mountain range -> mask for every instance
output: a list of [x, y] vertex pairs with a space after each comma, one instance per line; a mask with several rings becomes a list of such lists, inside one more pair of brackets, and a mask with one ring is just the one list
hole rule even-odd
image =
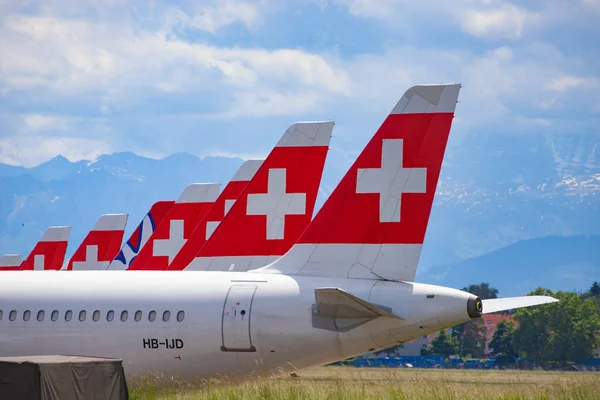
[[[502, 295], [520, 295], [532, 290], [539, 284], [555, 289], [586, 289], [600, 274], [600, 134], [475, 134], [451, 136], [440, 178], [418, 272], [418, 281], [460, 287], [485, 280], [499, 289]], [[164, 199], [175, 199], [187, 184], [194, 182], [227, 182], [243, 160], [235, 157], [198, 157], [182, 152], [159, 160], [142, 157], [132, 153], [115, 153], [92, 160], [72, 162], [60, 156], [32, 168], [0, 164], [0, 253], [16, 253], [27, 254], [46, 228], [52, 225], [73, 225], [68, 254], [72, 253], [102, 213], [129, 213], [126, 237], [135, 227], [153, 202]], [[316, 208], [322, 204], [353, 160], [344, 152], [330, 149]]]

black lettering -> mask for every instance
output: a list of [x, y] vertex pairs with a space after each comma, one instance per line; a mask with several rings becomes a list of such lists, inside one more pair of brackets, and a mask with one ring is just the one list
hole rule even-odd
[[168, 349], [181, 349], [184, 347], [184, 343], [182, 339], [168, 339], [168, 338], [163, 341], [159, 342], [158, 338], [143, 338], [143, 348], [157, 349], [161, 347]]

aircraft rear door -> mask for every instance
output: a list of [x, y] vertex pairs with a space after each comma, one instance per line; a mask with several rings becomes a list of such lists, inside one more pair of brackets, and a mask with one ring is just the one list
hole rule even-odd
[[222, 317], [222, 342], [221, 351], [247, 352], [252, 352], [256, 351], [251, 339], [251, 312], [253, 300], [257, 285], [233, 285], [230, 288], [225, 301]]

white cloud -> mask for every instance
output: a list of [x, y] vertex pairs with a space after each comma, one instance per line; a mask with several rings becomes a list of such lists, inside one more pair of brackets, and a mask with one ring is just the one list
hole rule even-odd
[[492, 38], [519, 39], [522, 35], [527, 24], [531, 24], [537, 19], [536, 15], [513, 5], [507, 4], [497, 8], [482, 10], [469, 10], [465, 12], [461, 22], [462, 29], [475, 36]]
[[[21, 12], [14, 6], [0, 14], [0, 48], [11, 57], [0, 57], [0, 91], [8, 103], [24, 99], [32, 104], [3, 135], [14, 135], [1, 140], [0, 157], [11, 162], [38, 163], [64, 150], [67, 157], [87, 157], [95, 151], [85, 143], [95, 143], [101, 150], [127, 148], [158, 155], [172, 151], [188, 151], [189, 143], [177, 145], [164, 134], [202, 136], [204, 122], [221, 127], [224, 119], [316, 114], [350, 121], [351, 133], [357, 131], [353, 123], [361, 116], [385, 116], [407, 87], [417, 83], [463, 82], [456, 122], [458, 130], [476, 126], [523, 124], [536, 127], [555, 126], [550, 110], [572, 106], [574, 97], [598, 82], [581, 56], [564, 56], [556, 47], [532, 41], [528, 34], [564, 12], [563, 1], [551, 16], [545, 3], [530, 4], [495, 0], [470, 0], [418, 2], [406, 0], [339, 0], [353, 16], [388, 21], [382, 38], [383, 50], [371, 50], [355, 55], [335, 48], [318, 54], [299, 48], [263, 48], [216, 44], [211, 38], [227, 44], [235, 40], [221, 35], [227, 26], [236, 24], [250, 31], [268, 23], [262, 7], [251, 1], [217, 0], [198, 6], [193, 3], [148, 6], [138, 0], [82, 2], [56, 1], [50, 6], [43, 4], [37, 12]], [[442, 44], [403, 42], [396, 30], [443, 25], [459, 33]], [[46, 151], [16, 134], [43, 138], [53, 152]], [[86, 135], [75, 152], [60, 143]], [[201, 144], [225, 150], [226, 145], [203, 136]], [[488, 41], [466, 40], [459, 30]], [[26, 156], [16, 150], [31, 145], [34, 150]], [[533, 109], [540, 112], [533, 118], [525, 115]], [[48, 116], [49, 112], [63, 113], [65, 117]], [[85, 112], [78, 109], [79, 103], [85, 104]], [[97, 126], [88, 126], [93, 117]], [[352, 21], [360, 31], [360, 21]], [[169, 110], [162, 114], [163, 103]]]
[[171, 25], [176, 25], [180, 23], [187, 27], [209, 32], [214, 33], [221, 28], [229, 26], [236, 23], [240, 23], [244, 25], [248, 28], [252, 28], [260, 19], [260, 13], [257, 4], [253, 4], [249, 2], [243, 2], [237, 1], [226, 0], [217, 2], [213, 5], [200, 5], [193, 7], [191, 12], [187, 12], [179, 8], [171, 8], [168, 12], [168, 19]]
[[0, 162], [15, 165], [22, 165], [28, 167], [37, 165], [54, 157], [59, 154], [72, 161], [87, 159], [94, 159], [101, 155], [112, 151], [111, 146], [101, 140], [80, 138], [64, 137], [28, 136], [16, 136], [18, 137], [0, 138]]
[[364, 18], [376, 18], [387, 22], [392, 26], [398, 27], [413, 24], [424, 24], [436, 26], [451, 24], [472, 35], [477, 37], [493, 39], [520, 39], [527, 29], [537, 26], [543, 21], [548, 21], [546, 14], [553, 15], [556, 4], [535, 12], [504, 0], [432, 0], [424, 2], [405, 0], [335, 0], [346, 7], [351, 15]]
[[563, 92], [571, 89], [578, 88], [589, 88], [594, 87], [598, 85], [598, 79], [593, 77], [587, 78], [578, 77], [576, 76], [564, 75], [553, 79], [546, 84], [547, 88], [554, 91]]
[[62, 117], [41, 115], [35, 114], [27, 115], [22, 118], [25, 124], [31, 131], [50, 130], [63, 130], [67, 129], [67, 119]]
[[[12, 57], [3, 57], [0, 63], [0, 81], [4, 91], [43, 88], [62, 95], [91, 93], [103, 95], [102, 103], [97, 106], [104, 113], [108, 112], [106, 98], [110, 98], [113, 105], [120, 99], [151, 88], [168, 93], [179, 92], [209, 92], [219, 90], [245, 100], [240, 103], [246, 108], [249, 100], [246, 91], [265, 92], [272, 98], [303, 96], [307, 91], [316, 90], [334, 95], [351, 93], [350, 82], [346, 73], [333, 67], [321, 56], [300, 50], [288, 49], [269, 50], [220, 47], [174, 39], [157, 32], [136, 32], [127, 26], [113, 26], [107, 23], [92, 23], [60, 18], [13, 15], [5, 18], [3, 22], [5, 34], [0, 38], [0, 46]], [[281, 108], [274, 103], [265, 104], [257, 98], [256, 106], [262, 110], [258, 115], [281, 114]], [[227, 110], [235, 115], [237, 110]]]

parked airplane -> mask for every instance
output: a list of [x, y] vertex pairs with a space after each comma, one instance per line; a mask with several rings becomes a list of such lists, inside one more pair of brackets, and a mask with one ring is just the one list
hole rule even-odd
[[[415, 86], [405, 93], [292, 249], [275, 262], [263, 268], [246, 272], [199, 271], [76, 271], [64, 274], [52, 272], [0, 272], [0, 356], [51, 354], [76, 354], [122, 358], [129, 374], [151, 371], [184, 377], [213, 376], [247, 377], [258, 371], [271, 374], [290, 373], [302, 368], [323, 364], [387, 347], [479, 317], [485, 313], [555, 302], [553, 298], [541, 296], [483, 300], [465, 291], [413, 282], [460, 87], [456, 84]], [[316, 138], [304, 136], [304, 140], [314, 142]]]
[[196, 226], [204, 217], [214, 204], [218, 196], [220, 188], [220, 183], [196, 183], [188, 185], [185, 189], [152, 234], [145, 245], [131, 262], [128, 270], [145, 270], [150, 269], [165, 270], [190, 236]]
[[116, 257], [112, 261], [107, 269], [123, 270], [128, 268], [131, 263], [147, 242], [157, 227], [166, 215], [175, 202], [171, 200], [159, 201], [153, 204], [148, 212], [126, 243], [125, 243]]
[[67, 270], [103, 270], [107, 268], [118, 252], [124, 235], [128, 214], [105, 214], [99, 218], [93, 228], [86, 236], [80, 245], [71, 257], [65, 268]]
[[290, 126], [262, 164], [249, 179], [241, 194], [221, 221], [208, 238], [204, 230], [197, 230], [189, 242], [175, 258], [168, 268], [174, 270], [204, 270], [245, 271], [267, 265], [269, 260], [276, 260], [288, 251], [311, 221], [334, 124], [332, 120], [327, 122], [297, 123]]
[[67, 248], [69, 235], [71, 230], [71, 226], [55, 226], [47, 228], [42, 237], [25, 260], [20, 264], [19, 270], [60, 270], [64, 260]]
[[[140, 262], [135, 262], [135, 266], [129, 269], [136, 270], [167, 270], [177, 259], [193, 250], [190, 259], [196, 254], [197, 250], [219, 223], [228, 210], [235, 202], [258, 168], [262, 163], [263, 160], [246, 160], [238, 169], [230, 181], [218, 196], [214, 202], [204, 203], [205, 205], [200, 212], [194, 209], [187, 209], [185, 217], [178, 221], [171, 221], [170, 228], [176, 227], [176, 223], [186, 224], [192, 232], [180, 238], [177, 231], [168, 231], [168, 239], [177, 244], [172, 252], [176, 255], [172, 258], [163, 257], [162, 261], [154, 258], [157, 255], [149, 256]], [[188, 222], [184, 221], [187, 217]]]
[[167, 269], [172, 270], [182, 270], [193, 260], [195, 256], [216, 229], [243, 192], [249, 182], [256, 173], [260, 166], [264, 162], [263, 158], [245, 161], [219, 196], [210, 210], [198, 224], [186, 242], [169, 265]]

